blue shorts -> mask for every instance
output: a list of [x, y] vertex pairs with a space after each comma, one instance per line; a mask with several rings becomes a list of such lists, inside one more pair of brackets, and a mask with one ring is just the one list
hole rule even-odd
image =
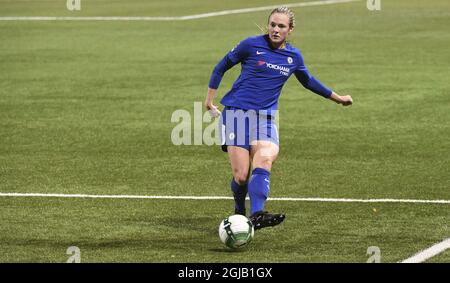
[[243, 110], [238, 108], [226, 106], [222, 112], [220, 119], [219, 125], [221, 128], [219, 132], [221, 140], [222, 150], [226, 152], [229, 145], [238, 146], [246, 149], [250, 152], [251, 143], [257, 140], [260, 141], [269, 141], [279, 145], [279, 140], [278, 131], [274, 115], [264, 110]]

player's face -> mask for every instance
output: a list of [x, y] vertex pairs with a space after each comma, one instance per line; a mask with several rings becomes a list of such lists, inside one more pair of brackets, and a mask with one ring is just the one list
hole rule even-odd
[[277, 46], [281, 46], [286, 40], [288, 35], [292, 30], [289, 26], [289, 16], [285, 14], [281, 13], [275, 13], [269, 17], [269, 25], [268, 27], [269, 37], [273, 44], [273, 45]]

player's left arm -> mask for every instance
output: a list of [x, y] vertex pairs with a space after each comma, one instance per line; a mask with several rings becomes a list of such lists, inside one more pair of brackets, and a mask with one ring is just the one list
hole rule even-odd
[[334, 92], [332, 92], [329, 98], [331, 100], [339, 104], [341, 104], [344, 106], [348, 106], [353, 104], [353, 100], [351, 96], [350, 95], [346, 95], [342, 96], [339, 95]]
[[313, 92], [333, 101], [344, 106], [352, 105], [353, 101], [352, 97], [349, 95], [341, 96], [334, 92], [310, 74], [303, 61], [303, 57], [299, 53], [298, 59], [299, 61], [298, 66], [294, 73], [299, 82], [307, 89]]

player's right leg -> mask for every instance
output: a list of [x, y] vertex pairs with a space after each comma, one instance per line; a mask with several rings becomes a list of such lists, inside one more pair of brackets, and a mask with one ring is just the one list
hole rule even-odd
[[221, 126], [220, 133], [222, 144], [222, 150], [228, 153], [232, 169], [233, 177], [231, 183], [231, 187], [235, 201], [235, 213], [237, 214], [246, 215], [245, 199], [248, 191], [247, 184], [249, 175], [250, 161], [249, 128], [245, 119], [246, 115], [243, 110], [227, 106], [224, 109], [221, 116], [220, 125]]
[[231, 187], [233, 194], [235, 202], [235, 213], [237, 214], [246, 215], [246, 210], [245, 199], [248, 191], [247, 186], [249, 176], [250, 160], [250, 155], [248, 150], [242, 147], [236, 146], [227, 146], [227, 149], [231, 165], [233, 177], [231, 183]]

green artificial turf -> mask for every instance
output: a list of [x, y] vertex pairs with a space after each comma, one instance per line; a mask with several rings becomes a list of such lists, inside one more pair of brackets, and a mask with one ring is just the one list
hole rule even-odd
[[[256, 25], [264, 26], [269, 11], [183, 21], [0, 21], [0, 192], [40, 193], [219, 196], [231, 196], [229, 185], [232, 176], [227, 157], [217, 146], [198, 145], [176, 146], [171, 142], [171, 133], [176, 124], [170, 121], [174, 111], [183, 109], [194, 114], [194, 102], [203, 103], [212, 69], [219, 60], [243, 38], [261, 33]], [[381, 11], [367, 11], [365, 1], [332, 5], [296, 8], [297, 27], [290, 37], [291, 43], [300, 49], [312, 74], [339, 94], [353, 96], [354, 105], [344, 108], [306, 90], [292, 77], [285, 86], [280, 99], [280, 154], [272, 169], [270, 197], [373, 198], [450, 200], [450, 110], [450, 31], [450, 2], [443, 0], [383, 1]], [[368, 246], [380, 246], [382, 262], [397, 262], [450, 236], [450, 204], [381, 204], [298, 202], [269, 202], [266, 209], [286, 212], [288, 220], [279, 227], [258, 231], [249, 249], [242, 253], [229, 253], [220, 243], [217, 233], [219, 222], [233, 211], [232, 200], [110, 200], [0, 197], [0, 262], [66, 262], [66, 248], [73, 245], [80, 247], [83, 262], [366, 262]], [[64, 1], [0, 1], [0, 16], [179, 16], [300, 1], [111, 1], [82, 1], [82, 11], [68, 12]], [[229, 90], [241, 70], [238, 65], [224, 75], [216, 102]], [[429, 262], [450, 262], [448, 251], [433, 258]]]

